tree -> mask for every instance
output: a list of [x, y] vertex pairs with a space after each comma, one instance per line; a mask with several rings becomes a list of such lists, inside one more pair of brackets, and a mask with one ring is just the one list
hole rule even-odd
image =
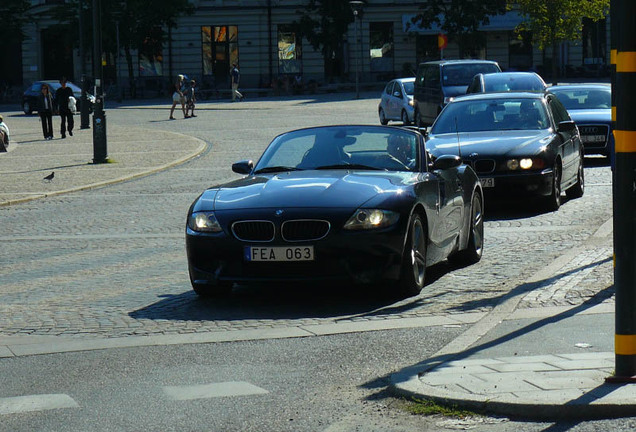
[[418, 24], [424, 28], [431, 28], [434, 23], [447, 35], [450, 41], [455, 41], [459, 47], [460, 57], [471, 57], [485, 44], [483, 32], [478, 31], [480, 26], [489, 24], [491, 16], [502, 14], [507, 11], [507, 0], [423, 0], [420, 7], [422, 11], [411, 20], [414, 25]]
[[348, 1], [340, 0], [310, 0], [304, 10], [296, 11], [301, 15], [299, 20], [292, 23], [298, 35], [307, 39], [314, 49], [321, 49], [325, 64], [325, 76], [329, 79], [342, 73], [342, 63], [344, 43], [344, 36], [354, 19], [353, 12]]
[[5, 46], [10, 43], [21, 43], [27, 37], [24, 31], [24, 25], [33, 20], [30, 13], [31, 3], [29, 0], [2, 0], [0, 3], [0, 38]]
[[518, 33], [526, 31], [530, 32], [533, 43], [536, 43], [539, 49], [544, 50], [548, 47], [552, 47], [552, 79], [556, 80], [558, 76], [558, 47], [561, 42], [580, 40], [584, 17], [597, 21], [604, 18], [608, 12], [610, 0], [550, 0], [546, 1], [528, 0], [516, 0], [520, 13], [525, 16], [525, 20], [516, 29]]
[[[104, 52], [117, 52], [117, 27], [119, 31], [119, 44], [124, 53], [126, 60], [131, 91], [134, 96], [135, 88], [135, 71], [132, 54], [133, 50], [154, 51], [159, 54], [168, 36], [165, 30], [176, 27], [176, 19], [180, 16], [194, 13], [194, 6], [187, 0], [153, 0], [152, 5], [146, 0], [101, 0], [101, 12], [102, 46]], [[51, 16], [59, 22], [71, 25], [71, 28], [79, 28], [78, 21], [79, 0], [71, 0], [67, 3], [51, 8]], [[86, 28], [85, 40], [92, 40], [90, 10], [92, 0], [83, 0], [87, 14], [83, 16], [87, 23]]]

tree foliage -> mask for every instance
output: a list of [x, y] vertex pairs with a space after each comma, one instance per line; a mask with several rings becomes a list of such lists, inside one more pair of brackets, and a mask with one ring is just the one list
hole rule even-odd
[[450, 40], [458, 43], [461, 56], [469, 56], [484, 43], [483, 34], [477, 30], [482, 26], [489, 24], [491, 16], [502, 14], [507, 11], [507, 0], [421, 0], [420, 12], [411, 20], [414, 25], [418, 24], [424, 28], [430, 28], [435, 24], [448, 36]]
[[28, 0], [0, 0], [0, 38], [5, 46], [14, 43], [21, 43], [27, 36], [24, 32], [24, 25], [33, 20], [30, 11], [32, 3]]
[[353, 11], [348, 1], [340, 0], [310, 0], [304, 9], [297, 12], [301, 17], [292, 23], [298, 35], [303, 37], [317, 50], [321, 50], [325, 63], [325, 72], [328, 77], [338, 75], [338, 62], [342, 57], [345, 35], [354, 19]]
[[517, 28], [518, 32], [529, 31], [533, 42], [540, 50], [552, 47], [552, 73], [554, 79], [558, 74], [558, 66], [557, 62], [558, 46], [561, 42], [580, 40], [582, 31], [583, 18], [588, 18], [597, 21], [604, 18], [608, 12], [610, 0], [550, 0], [546, 1], [528, 0], [515, 0], [521, 14], [525, 19]]

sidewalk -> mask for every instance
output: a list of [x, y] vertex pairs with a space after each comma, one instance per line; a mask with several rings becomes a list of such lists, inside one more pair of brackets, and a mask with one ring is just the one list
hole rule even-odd
[[612, 232], [611, 218], [580, 248], [570, 251], [539, 272], [517, 292], [513, 291], [490, 312], [475, 323], [463, 334], [425, 361], [392, 375], [390, 387], [395, 394], [421, 400], [427, 400], [471, 410], [535, 420], [588, 419], [636, 416], [636, 384], [606, 382], [615, 372], [614, 337], [615, 329], [614, 299], [607, 299], [607, 289], [598, 291], [596, 296], [577, 306], [567, 307], [517, 308], [523, 298], [559, 285], [575, 285], [593, 265], [581, 263], [581, 256], [599, 256], [598, 250], [611, 250]]
[[[201, 153], [205, 148], [205, 142], [186, 135], [153, 129], [107, 126], [107, 144], [109, 163], [93, 164], [93, 129], [80, 129], [80, 116], [76, 114], [74, 135], [61, 140], [59, 130], [54, 130], [55, 139], [47, 142], [43, 139], [38, 116], [26, 116], [18, 112], [4, 112], [4, 117], [11, 130], [11, 141], [8, 153], [0, 153], [0, 175], [2, 186], [0, 190], [0, 206], [28, 201], [33, 199], [97, 187], [146, 175], [186, 161]], [[50, 182], [42, 179], [53, 172], [55, 177]]]

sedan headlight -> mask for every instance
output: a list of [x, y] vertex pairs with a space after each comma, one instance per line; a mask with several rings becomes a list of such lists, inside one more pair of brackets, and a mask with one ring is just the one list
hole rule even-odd
[[343, 228], [350, 230], [356, 230], [373, 229], [386, 227], [396, 223], [399, 218], [399, 214], [393, 211], [377, 209], [359, 209], [353, 214], [345, 224]]
[[212, 232], [214, 233], [223, 231], [213, 212], [195, 212], [190, 215], [188, 222], [188, 227], [194, 231], [201, 232]]
[[546, 165], [545, 161], [541, 158], [522, 158], [520, 159], [511, 159], [506, 162], [506, 167], [510, 170], [516, 170], [520, 169], [524, 170], [535, 169], [543, 169]]

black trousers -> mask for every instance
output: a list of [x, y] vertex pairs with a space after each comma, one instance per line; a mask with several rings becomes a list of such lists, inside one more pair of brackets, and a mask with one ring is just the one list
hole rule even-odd
[[[64, 137], [67, 129], [70, 132], [73, 130], [74, 124], [73, 114], [70, 110], [66, 109], [64, 110], [60, 109], [61, 124], [61, 128], [60, 132], [63, 137]], [[67, 128], [67, 124], [68, 124], [68, 128]]]
[[48, 111], [38, 112], [41, 119], [42, 129], [44, 138], [53, 137], [52, 118], [52, 113], [49, 109]]

